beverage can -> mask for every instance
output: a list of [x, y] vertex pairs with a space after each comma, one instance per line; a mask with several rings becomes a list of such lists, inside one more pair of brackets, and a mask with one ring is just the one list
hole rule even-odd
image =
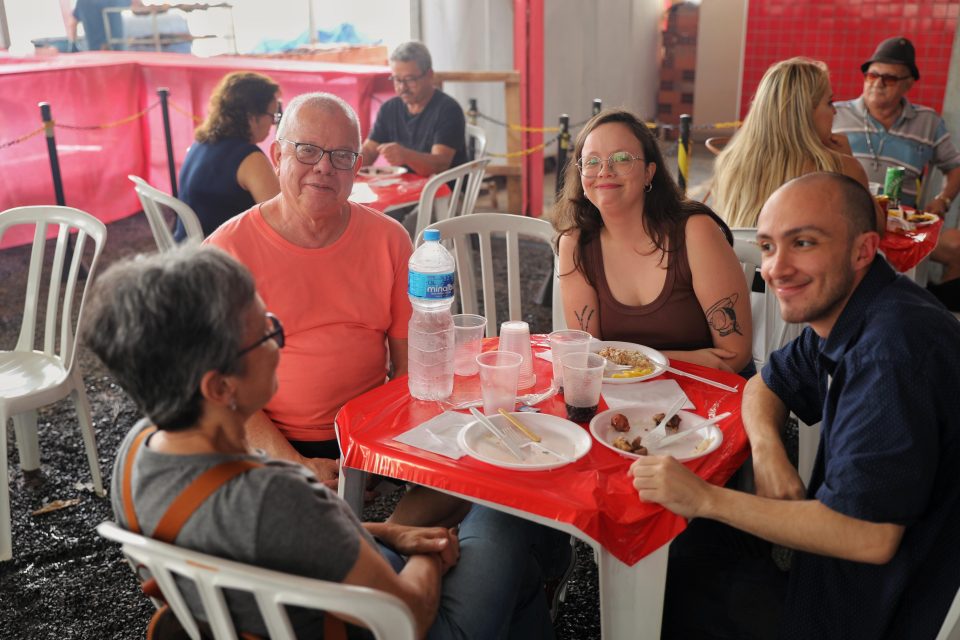
[[902, 185], [905, 174], [905, 168], [901, 166], [887, 168], [885, 178], [883, 195], [888, 196], [891, 204], [899, 207], [902, 191]]

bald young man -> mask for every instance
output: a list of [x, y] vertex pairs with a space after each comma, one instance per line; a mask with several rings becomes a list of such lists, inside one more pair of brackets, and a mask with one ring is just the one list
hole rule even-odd
[[[773, 355], [761, 373], [748, 381], [743, 400], [743, 421], [750, 441], [756, 478], [757, 496], [709, 485], [672, 458], [651, 456], [637, 461], [630, 470], [641, 499], [658, 503], [686, 518], [708, 518], [796, 551], [780, 627], [780, 638], [934, 638], [960, 585], [960, 481], [960, 394], [942, 387], [960, 376], [960, 324], [930, 294], [893, 270], [878, 253], [872, 199], [863, 187], [843, 175], [818, 173], [797, 178], [773, 193], [759, 216], [757, 237], [762, 253], [761, 273], [778, 298], [785, 321], [810, 323], [801, 336]], [[806, 424], [822, 423], [822, 435], [810, 485], [806, 489], [787, 458], [779, 433], [791, 410]]]

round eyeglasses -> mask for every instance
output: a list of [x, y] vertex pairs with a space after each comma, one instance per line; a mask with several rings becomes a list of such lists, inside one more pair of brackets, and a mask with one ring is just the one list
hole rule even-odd
[[318, 164], [325, 154], [328, 154], [331, 163], [334, 168], [340, 170], [352, 170], [356, 164], [358, 158], [360, 154], [352, 151], [339, 149], [335, 150], [328, 150], [308, 143], [304, 143], [278, 138], [279, 142], [287, 142], [294, 145], [296, 159], [303, 164], [314, 165]]
[[630, 173], [634, 167], [636, 160], [644, 160], [643, 155], [633, 155], [625, 151], [620, 151], [612, 154], [605, 160], [597, 156], [581, 157], [576, 164], [582, 177], [595, 178], [601, 173], [603, 165], [606, 164], [608, 171], [617, 177], [621, 177]]
[[237, 358], [255, 349], [269, 340], [274, 340], [279, 348], [283, 348], [285, 343], [285, 336], [283, 327], [279, 319], [271, 313], [267, 312], [265, 315], [270, 325], [269, 331], [261, 338], [252, 344], [242, 349], [237, 352]]

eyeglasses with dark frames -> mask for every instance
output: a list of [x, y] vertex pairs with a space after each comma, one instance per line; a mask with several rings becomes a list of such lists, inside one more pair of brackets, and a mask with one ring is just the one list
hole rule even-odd
[[281, 138], [277, 141], [286, 142], [294, 145], [296, 159], [303, 164], [314, 165], [318, 164], [325, 154], [328, 154], [332, 165], [336, 169], [345, 171], [354, 169], [360, 153], [341, 149], [329, 150], [307, 143], [297, 142]]
[[398, 77], [393, 75], [389, 76], [389, 80], [395, 84], [407, 86], [415, 83], [422, 79], [426, 74], [425, 72], [419, 75], [415, 76]]
[[912, 77], [908, 75], [904, 76], [898, 76], [891, 74], [884, 74], [872, 71], [868, 71], [864, 73], [864, 78], [873, 82], [880, 81], [884, 87], [892, 86], [896, 83]]
[[606, 164], [608, 170], [616, 176], [621, 177], [630, 173], [635, 165], [636, 160], [645, 160], [642, 154], [635, 156], [625, 151], [619, 151], [612, 154], [605, 160], [597, 156], [583, 157], [576, 162], [579, 171], [582, 176], [588, 178], [595, 178], [601, 173], [603, 165]]
[[242, 349], [237, 352], [237, 357], [242, 356], [251, 351], [257, 348], [269, 340], [274, 340], [279, 348], [283, 348], [285, 343], [285, 336], [283, 327], [280, 321], [274, 314], [267, 312], [265, 315], [270, 324], [270, 329], [264, 336], [252, 344]]

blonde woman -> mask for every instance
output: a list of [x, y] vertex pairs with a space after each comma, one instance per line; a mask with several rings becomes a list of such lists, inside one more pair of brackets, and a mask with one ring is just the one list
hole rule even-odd
[[833, 135], [831, 131], [835, 110], [832, 103], [833, 95], [827, 66], [819, 61], [798, 57], [775, 63], [764, 74], [743, 125], [716, 159], [714, 185], [717, 211], [731, 227], [755, 227], [760, 210], [769, 195], [787, 181], [807, 173], [825, 171], [845, 174], [867, 187], [867, 177], [861, 165], [852, 157], [849, 144], [844, 136]]

